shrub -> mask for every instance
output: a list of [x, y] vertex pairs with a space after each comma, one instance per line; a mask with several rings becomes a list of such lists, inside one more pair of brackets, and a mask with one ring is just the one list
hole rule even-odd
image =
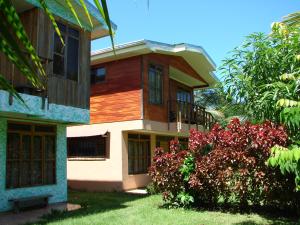
[[178, 199], [183, 199], [182, 206], [193, 203], [198, 205], [203, 204], [215, 205], [220, 204], [233, 204], [243, 207], [250, 205], [259, 205], [281, 207], [293, 207], [296, 201], [294, 201], [293, 176], [283, 176], [278, 169], [270, 168], [265, 164], [270, 155], [270, 148], [276, 145], [287, 146], [288, 136], [283, 127], [267, 121], [262, 124], [258, 124], [254, 125], [247, 122], [242, 125], [238, 119], [233, 119], [226, 128], [222, 128], [220, 125], [216, 124], [210, 132], [206, 133], [193, 130], [190, 131], [189, 145], [189, 150], [179, 150], [175, 141], [169, 153], [165, 153], [160, 149], [156, 149], [155, 156], [150, 171], [150, 175], [154, 183], [163, 193], [163, 197], [165, 201], [174, 202], [178, 203]]

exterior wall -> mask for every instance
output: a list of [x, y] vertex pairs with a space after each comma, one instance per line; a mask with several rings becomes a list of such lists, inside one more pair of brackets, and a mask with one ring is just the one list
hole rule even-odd
[[[144, 55], [143, 58], [143, 90], [143, 105], [144, 119], [149, 120], [163, 122], [168, 122], [168, 100], [176, 100], [176, 93], [177, 87], [183, 87], [191, 91], [193, 90], [192, 88], [180, 83], [170, 79], [169, 68], [171, 66], [176, 68], [197, 79], [203, 80], [202, 79], [183, 58], [179, 57], [152, 53], [153, 54]], [[163, 74], [164, 78], [163, 83], [163, 100], [164, 100], [162, 105], [157, 105], [149, 104], [149, 100], [148, 96], [149, 91], [148, 86], [148, 68], [151, 63], [163, 66], [164, 69]]]
[[122, 131], [130, 128], [139, 129], [143, 128], [142, 121], [138, 120], [138, 121], [119, 122], [88, 125], [69, 127], [67, 129], [67, 137], [86, 135], [91, 136], [107, 132], [110, 132], [110, 141], [109, 158], [105, 158], [93, 160], [85, 159], [68, 159], [67, 166], [67, 171], [68, 184], [70, 188], [93, 191], [118, 191], [123, 190], [123, 162], [125, 157], [122, 153], [122, 149], [126, 148], [126, 143], [123, 137]]
[[125, 121], [141, 119], [141, 98], [142, 94], [141, 87], [141, 57], [133, 57], [122, 60], [101, 64], [92, 67], [105, 67], [106, 71], [106, 77], [104, 82], [93, 85], [91, 88], [90, 108], [91, 112], [91, 123], [101, 123], [110, 122]]
[[67, 137], [82, 136], [89, 136], [102, 134], [106, 132], [110, 132], [110, 141], [109, 158], [105, 159], [98, 159], [94, 160], [90, 159], [68, 159], [67, 166], [67, 175], [69, 188], [92, 191], [119, 191], [132, 189], [146, 186], [151, 180], [147, 174], [131, 175], [128, 174], [128, 133], [140, 133], [149, 134], [151, 137], [151, 158], [153, 157], [153, 153], [156, 145], [156, 135], [181, 136], [188, 137], [188, 127], [185, 127], [185, 132], [178, 133], [178, 132], [175, 128], [170, 131], [167, 130], [168, 124], [163, 122], [140, 120], [133, 121], [106, 123], [89, 125], [75, 126], [67, 128]]
[[[168, 120], [168, 111], [169, 89], [169, 58], [165, 57], [164, 55], [154, 54], [150, 54], [143, 57], [144, 61], [143, 73], [144, 81], [143, 98], [144, 106], [143, 104], [144, 112], [144, 119], [146, 119], [163, 122], [167, 122]], [[149, 96], [148, 79], [148, 72], [149, 64], [154, 64], [163, 66], [163, 103], [164, 104], [160, 105], [149, 104], [149, 99], [148, 94]]]
[[47, 99], [45, 102], [45, 106], [42, 110], [42, 98], [40, 97], [24, 94], [19, 94], [27, 105], [25, 105], [16, 99], [14, 99], [12, 105], [9, 104], [9, 93], [0, 89], [0, 116], [13, 117], [17, 117], [26, 119], [30, 118], [36, 120], [36, 116], [40, 119], [46, 120], [57, 121], [67, 123], [89, 123], [89, 110], [67, 106], [48, 103]]
[[66, 125], [57, 124], [56, 153], [56, 185], [52, 185], [40, 186], [25, 188], [10, 189], [6, 189], [6, 150], [7, 128], [7, 119], [3, 118], [0, 118], [0, 211], [6, 211], [12, 209], [12, 205], [7, 201], [11, 198], [26, 197], [30, 197], [40, 195], [52, 195], [49, 200], [49, 203], [67, 202], [67, 190], [66, 167]]

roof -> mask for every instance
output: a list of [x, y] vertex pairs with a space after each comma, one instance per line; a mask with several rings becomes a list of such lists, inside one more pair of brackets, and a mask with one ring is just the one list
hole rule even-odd
[[175, 44], [168, 44], [154, 41], [146, 40], [140, 40], [115, 46], [115, 55], [112, 48], [106, 48], [91, 52], [91, 61], [92, 65], [105, 62], [112, 61], [124, 58], [140, 55], [152, 53], [158, 53], [168, 55], [179, 56], [183, 57], [188, 64], [207, 82], [209, 86], [212, 86], [219, 81], [217, 77], [213, 73], [216, 69], [216, 65], [212, 59], [204, 49], [200, 46], [185, 43]]
[[[80, 0], [70, 0], [70, 1], [76, 12], [81, 22], [84, 29], [92, 32], [90, 38], [95, 39], [109, 35], [108, 27], [107, 27], [105, 22], [98, 10], [98, 9], [87, 0], [84, 0], [87, 8], [90, 14], [92, 22], [94, 26], [91, 26], [83, 8], [81, 5]], [[68, 4], [67, 6], [67, 1], [55, 0], [46, 1], [47, 5], [52, 13], [57, 16], [73, 24], [78, 25], [77, 20], [69, 9]], [[12, 0], [13, 3], [17, 9], [17, 11], [21, 12], [27, 10], [31, 8], [36, 7], [42, 8], [40, 4], [39, 0]], [[117, 26], [111, 21], [113, 30], [117, 30]]]

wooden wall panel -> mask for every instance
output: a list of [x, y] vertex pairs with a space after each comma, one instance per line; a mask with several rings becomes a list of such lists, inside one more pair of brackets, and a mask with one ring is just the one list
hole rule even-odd
[[[163, 122], [167, 122], [168, 118], [168, 111], [169, 89], [169, 58], [164, 55], [154, 54], [143, 55], [143, 59], [144, 71], [143, 70], [144, 78], [144, 85], [143, 96], [144, 106], [143, 104], [144, 110], [144, 119], [158, 121]], [[148, 72], [149, 64], [153, 64], [162, 66], [163, 68], [163, 103], [164, 104], [160, 105], [149, 104], [149, 100], [148, 95], [149, 97], [148, 80]]]
[[[53, 26], [48, 16], [41, 9], [34, 8], [19, 14], [28, 36], [37, 52], [40, 57], [49, 59], [48, 63], [44, 63], [44, 68], [48, 78], [47, 87], [48, 85], [48, 98], [50, 103], [52, 103], [88, 109], [89, 108], [90, 86], [90, 33], [78, 27], [76, 29], [80, 30], [80, 35], [79, 64], [79, 78], [77, 82], [58, 77], [53, 77], [53, 51], [54, 31]], [[0, 55], [0, 73], [4, 75], [15, 87], [20, 86], [31, 86], [27, 80], [10, 62], [1, 52]], [[58, 20], [62, 19], [57, 18]]]
[[141, 87], [141, 57], [139, 56], [97, 65], [92, 68], [105, 66], [106, 72], [106, 77], [105, 81], [91, 86], [90, 108], [91, 118], [91, 123], [98, 123], [111, 122], [135, 120], [141, 119], [141, 98], [142, 94]]
[[[144, 60], [144, 89], [143, 93], [144, 107], [144, 118], [150, 120], [158, 121], [163, 122], [168, 122], [168, 102], [171, 100], [176, 100], [176, 92], [179, 87], [192, 91], [192, 88], [180, 83], [170, 79], [169, 74], [169, 67], [172, 66], [190, 75], [197, 79], [202, 80], [202, 79], [192, 67], [181, 57], [164, 55], [160, 54], [153, 53], [143, 56]], [[163, 105], [157, 105], [149, 104], [148, 93], [149, 93], [148, 84], [148, 68], [151, 63], [163, 66], [164, 70], [164, 74], [163, 94], [164, 98]]]

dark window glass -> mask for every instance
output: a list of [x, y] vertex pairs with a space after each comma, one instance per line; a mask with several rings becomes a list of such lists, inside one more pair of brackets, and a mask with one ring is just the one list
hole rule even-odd
[[58, 22], [58, 26], [61, 30], [63, 39], [65, 44], [64, 47], [58, 35], [54, 32], [54, 42], [53, 65], [53, 72], [54, 74], [71, 80], [78, 81], [78, 75], [79, 69], [78, 71], [79, 61], [79, 35], [80, 35], [79, 31], [68, 26]]
[[69, 28], [68, 31], [69, 31], [69, 35], [70, 35], [74, 37], [79, 38], [79, 31], [71, 28]]
[[107, 142], [109, 141], [109, 135], [101, 136], [103, 135], [96, 135], [98, 136], [82, 137], [76, 137], [68, 138], [67, 143], [68, 141], [68, 156], [69, 158], [76, 157], [107, 157], [108, 153], [107, 150], [108, 146]]
[[54, 54], [53, 63], [53, 73], [60, 76], [64, 76], [64, 57], [60, 55]]
[[66, 27], [67, 26], [59, 22], [56, 22], [61, 33], [62, 32], [66, 32], [67, 27], [66, 29]]
[[[55, 184], [56, 181], [55, 164], [56, 159], [55, 154], [56, 150], [55, 133], [55, 127], [43, 125], [22, 124], [8, 123], [7, 146], [7, 156], [6, 160], [7, 164], [6, 171], [6, 188], [15, 188], [35, 186], [50, 184]], [[41, 126], [45, 130], [49, 131], [49, 135], [45, 135], [37, 131]], [[19, 129], [22, 127], [29, 127], [30, 133], [26, 130]]]
[[147, 173], [151, 162], [150, 140], [150, 135], [141, 135], [129, 134], [128, 137], [128, 173], [131, 174], [143, 174]]
[[99, 67], [101, 68], [96, 68], [91, 70], [91, 84], [101, 83], [101, 82], [105, 81], [106, 73], [106, 69], [103, 67]]
[[76, 81], [78, 80], [78, 56], [79, 46], [79, 42], [78, 40], [71, 37], [69, 37], [68, 40], [68, 48], [67, 53], [68, 51], [67, 58], [67, 79], [73, 80]]
[[149, 68], [148, 74], [149, 96], [149, 103], [152, 104], [163, 104], [163, 71], [161, 67], [152, 65]]
[[8, 130], [21, 131], [31, 131], [31, 126], [26, 124], [22, 124], [16, 123], [13, 124], [9, 123], [8, 126]]

